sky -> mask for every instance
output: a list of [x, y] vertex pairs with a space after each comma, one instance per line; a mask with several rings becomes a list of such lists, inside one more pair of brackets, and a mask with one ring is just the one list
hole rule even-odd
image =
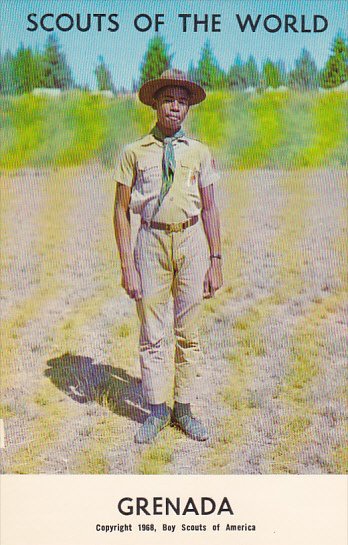
[[[102, 23], [102, 31], [97, 31], [97, 18], [92, 18], [92, 28], [87, 32], [81, 32], [74, 26], [69, 32], [55, 31], [77, 83], [96, 88], [95, 68], [101, 55], [111, 71], [116, 86], [130, 88], [133, 80], [139, 77], [139, 68], [149, 41], [156, 33], [153, 26], [146, 32], [140, 32], [133, 26], [136, 15], [146, 13], [153, 19], [155, 14], [164, 14], [164, 25], [160, 25], [160, 32], [169, 46], [169, 53], [173, 54], [172, 66], [186, 71], [191, 60], [196, 64], [205, 41], [209, 40], [216, 58], [223, 69], [227, 70], [239, 54], [244, 61], [252, 54], [260, 67], [266, 58], [276, 61], [282, 58], [287, 69], [291, 68], [304, 47], [308, 49], [319, 67], [323, 66], [330, 52], [330, 47], [336, 34], [347, 29], [348, 2], [344, 0], [57, 0], [7, 0], [0, 5], [1, 45], [2, 54], [8, 49], [15, 52], [20, 44], [42, 50], [50, 33], [39, 27], [35, 32], [28, 31], [27, 27], [34, 28], [27, 18], [30, 13], [35, 13], [37, 22], [44, 14], [51, 13], [55, 16], [46, 19], [46, 25], [50, 26], [61, 13], [69, 13], [76, 22], [76, 14], [80, 13], [84, 25], [86, 15], [95, 13], [116, 14], [119, 28], [116, 32], [106, 31], [109, 24], [106, 17]], [[284, 32], [284, 14], [294, 14], [299, 21], [304, 14], [306, 28], [313, 28], [313, 14], [323, 15], [329, 22], [326, 32], [319, 33]], [[212, 32], [211, 27], [205, 33], [202, 25], [193, 33], [193, 19], [195, 12], [201, 19], [206, 13], [210, 21], [213, 13], [220, 14], [220, 32]], [[243, 20], [248, 13], [254, 18], [261, 13], [260, 23], [255, 34], [249, 29], [242, 33], [237, 22], [236, 13]], [[275, 14], [282, 19], [282, 30], [273, 33], [267, 32], [262, 25], [263, 18], [271, 14]], [[181, 13], [192, 14], [187, 26], [187, 32], [183, 32], [183, 21], [177, 16]], [[67, 26], [70, 20], [64, 16], [61, 20], [62, 26]], [[276, 23], [274, 19], [269, 21], [269, 26], [274, 27]], [[145, 17], [138, 22], [145, 25]]]

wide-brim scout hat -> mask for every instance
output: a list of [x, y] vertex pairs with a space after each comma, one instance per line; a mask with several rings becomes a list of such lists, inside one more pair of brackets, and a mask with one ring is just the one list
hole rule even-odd
[[189, 79], [185, 73], [176, 69], [171, 69], [163, 72], [159, 78], [153, 79], [146, 82], [142, 85], [139, 91], [139, 98], [141, 102], [152, 107], [154, 104], [154, 98], [157, 92], [161, 89], [168, 86], [177, 86], [185, 88], [189, 93], [189, 106], [194, 105], [203, 101], [206, 97], [206, 93], [202, 87]]

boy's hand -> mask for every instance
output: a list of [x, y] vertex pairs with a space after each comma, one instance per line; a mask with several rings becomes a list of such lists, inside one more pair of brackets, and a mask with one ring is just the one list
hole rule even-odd
[[220, 259], [212, 259], [211, 264], [206, 274], [204, 281], [204, 298], [209, 298], [213, 297], [216, 291], [221, 288], [223, 284], [222, 265]]
[[138, 272], [134, 264], [128, 264], [122, 267], [122, 283], [121, 281], [122, 286], [125, 290], [129, 297], [137, 301], [142, 298], [141, 285], [140, 277]]

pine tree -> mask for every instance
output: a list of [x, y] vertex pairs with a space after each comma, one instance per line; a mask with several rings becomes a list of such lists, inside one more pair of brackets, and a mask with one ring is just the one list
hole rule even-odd
[[196, 71], [196, 78], [197, 82], [206, 88], [210, 89], [222, 87], [225, 83], [225, 74], [220, 67], [214, 55], [209, 41], [206, 41], [203, 47]]
[[132, 84], [131, 89], [133, 94], [137, 93], [139, 85], [138, 84], [137, 80], [134, 77], [132, 80]]
[[193, 62], [191, 60], [190, 62], [187, 73], [189, 79], [193, 81], [197, 82], [197, 70], [195, 67]]
[[254, 56], [250, 56], [244, 66], [244, 70], [246, 86], [249, 87], [249, 86], [254, 87], [258, 87], [260, 83], [260, 76]]
[[314, 60], [310, 54], [307, 49], [303, 49], [299, 58], [295, 62], [295, 68], [290, 72], [289, 77], [289, 85], [296, 88], [304, 90], [316, 88], [318, 85], [318, 70]]
[[234, 64], [230, 68], [228, 72], [227, 77], [228, 86], [232, 89], [241, 89], [247, 87], [247, 74], [245, 69], [245, 65], [243, 65], [243, 62], [239, 54], [235, 57]]
[[333, 88], [347, 81], [348, 79], [348, 47], [347, 42], [343, 36], [337, 34], [332, 47], [332, 54], [329, 58], [325, 66], [321, 75], [321, 85], [325, 88]]
[[43, 55], [44, 69], [44, 86], [48, 88], [53, 88], [68, 89], [75, 86], [72, 75], [72, 72], [67, 62], [64, 54], [62, 52], [58, 40], [54, 35], [50, 35], [48, 38]]
[[42, 84], [44, 74], [43, 69], [42, 56], [38, 53], [33, 53], [30, 48], [24, 48], [22, 43], [13, 59], [13, 75], [17, 93], [27, 93], [31, 91]]
[[161, 36], [156, 36], [149, 41], [148, 47], [140, 67], [140, 85], [142, 85], [145, 81], [159, 77], [164, 71], [170, 68], [172, 56], [168, 54], [168, 47], [164, 40]]
[[288, 81], [285, 64], [283, 60], [279, 59], [275, 64], [279, 71], [280, 75], [281, 86], [282, 85], [287, 85]]
[[15, 94], [17, 91], [17, 86], [15, 78], [14, 63], [14, 57], [12, 53], [8, 50], [4, 55], [0, 57], [0, 90], [2, 94]]
[[99, 55], [98, 59], [99, 63], [95, 69], [95, 73], [97, 80], [98, 90], [102, 91], [106, 90], [114, 92], [115, 88], [112, 79], [111, 73], [105, 64], [103, 57]]
[[262, 77], [264, 84], [266, 88], [270, 87], [274, 88], [278, 88], [281, 84], [281, 73], [279, 67], [269, 59], [267, 59], [263, 66]]

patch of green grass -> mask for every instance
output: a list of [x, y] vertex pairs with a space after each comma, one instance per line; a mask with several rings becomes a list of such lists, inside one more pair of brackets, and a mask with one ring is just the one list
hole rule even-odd
[[214, 300], [213, 302], [209, 301], [204, 303], [204, 309], [207, 314], [215, 314], [216, 312], [217, 303]]
[[47, 397], [44, 392], [38, 392], [33, 398], [34, 403], [42, 407], [44, 407], [50, 404], [50, 400]]
[[[259, 332], [259, 325], [264, 319], [267, 306], [260, 303], [259, 305], [253, 308], [246, 314], [237, 319], [234, 325], [234, 328], [238, 337], [238, 346], [243, 349], [245, 356], [256, 357], [261, 357], [266, 355], [266, 350], [263, 339]], [[267, 304], [267, 301], [263, 302]]]
[[62, 125], [62, 136], [64, 133], [65, 145], [57, 154], [54, 161], [55, 164], [61, 166], [78, 165], [94, 157], [102, 147], [106, 136], [108, 123], [107, 121], [108, 105], [106, 101], [103, 97], [82, 93], [74, 95], [67, 101], [63, 116], [61, 121]]
[[309, 93], [288, 93], [287, 99], [282, 106], [281, 112], [282, 116], [282, 133], [278, 142], [269, 152], [267, 164], [268, 168], [298, 168], [304, 166], [300, 159], [301, 151], [312, 143], [315, 132], [315, 122], [313, 114], [313, 103], [316, 95]]
[[302, 415], [297, 415], [289, 417], [281, 427], [281, 437], [278, 445], [271, 455], [271, 471], [274, 473], [297, 473], [296, 462], [297, 462], [298, 450], [302, 448], [303, 440], [311, 425], [311, 416], [307, 414], [306, 416]]
[[334, 462], [335, 466], [335, 472], [339, 474], [347, 474], [348, 472], [348, 445], [343, 445], [345, 446], [340, 446], [334, 450], [333, 457]]
[[87, 447], [82, 449], [73, 463], [74, 473], [85, 474], [107, 474], [109, 471], [109, 464], [106, 455], [104, 445], [105, 441], [109, 442], [111, 437], [112, 441], [117, 441], [117, 433], [115, 433], [114, 424], [106, 415], [101, 418], [93, 428], [90, 435], [94, 437], [94, 441], [90, 441]]
[[288, 95], [280, 93], [271, 93], [255, 97], [250, 99], [250, 115], [253, 122], [253, 133], [251, 143], [241, 153], [237, 161], [237, 166], [241, 169], [268, 166], [268, 158], [275, 147], [279, 145], [283, 136], [283, 128], [286, 124], [284, 109], [288, 99]]
[[229, 130], [231, 115], [235, 110], [233, 108], [237, 95], [223, 91], [209, 92], [206, 99], [198, 108], [194, 108], [190, 111], [187, 124], [189, 128], [189, 132], [200, 140], [204, 141], [214, 152], [214, 154], [219, 153], [220, 150], [224, 149], [230, 136]]
[[0, 167], [8, 170], [17, 169], [28, 164], [32, 158], [44, 137], [44, 132], [45, 122], [48, 110], [48, 100], [41, 97], [36, 97], [29, 95], [24, 95], [17, 98], [1, 98], [1, 105], [3, 108], [3, 116], [1, 117], [2, 137], [0, 141]]
[[150, 475], [159, 474], [166, 474], [166, 467], [172, 462], [173, 448], [173, 441], [176, 441], [182, 437], [181, 433], [173, 428], [168, 428], [161, 432], [161, 435], [154, 444], [147, 447], [142, 454], [138, 467], [138, 473]]
[[288, 378], [286, 390], [293, 393], [296, 397], [297, 395], [296, 390], [302, 389], [318, 374], [318, 368], [317, 361], [319, 352], [318, 343], [315, 338], [313, 339], [312, 335], [310, 333], [298, 336], [291, 348], [291, 354], [292, 358], [295, 363], [291, 369], [291, 372]]
[[84, 456], [83, 462], [78, 466], [78, 470], [80, 474], [99, 474], [103, 475], [108, 474], [109, 470], [109, 466], [107, 461], [105, 458], [104, 453], [95, 452], [86, 450], [83, 454]]
[[[105, 113], [104, 117], [105, 125], [105, 131], [102, 145], [98, 153], [98, 157], [107, 168], [115, 168], [116, 163], [121, 149], [126, 143], [130, 142], [146, 133], [149, 129], [151, 125], [150, 119], [145, 120], [148, 108], [144, 106], [141, 108], [135, 103], [134, 99], [128, 97], [111, 100], [109, 100], [105, 106]], [[115, 185], [113, 180], [113, 191]]]
[[228, 386], [221, 393], [221, 398], [230, 410], [230, 416], [224, 420], [219, 427], [217, 443], [211, 451], [207, 455], [207, 472], [212, 473], [224, 473], [226, 465], [230, 462], [232, 448], [239, 444], [245, 431], [244, 424], [252, 415], [255, 409], [255, 405], [251, 403], [248, 394], [247, 387], [250, 382], [252, 374], [251, 361], [246, 358], [243, 349], [237, 348], [229, 357], [231, 364], [231, 372]]
[[131, 121], [134, 125], [139, 136], [142, 136], [148, 133], [151, 128], [155, 125], [156, 121], [156, 113], [153, 109], [146, 106], [139, 101], [135, 99], [133, 108], [131, 110]]
[[7, 418], [11, 418], [15, 416], [15, 413], [9, 405], [7, 404], [0, 403], [0, 418], [4, 419]]
[[122, 338], [126, 338], [129, 337], [132, 331], [129, 323], [124, 323], [122, 324], [121, 324], [117, 331], [117, 336]]
[[321, 95], [314, 95], [312, 99], [312, 110], [314, 129], [311, 133], [312, 139], [311, 143], [300, 151], [295, 162], [302, 166], [319, 166], [325, 164], [337, 164], [342, 166], [347, 164], [348, 160], [348, 145], [347, 118], [346, 114], [348, 103], [346, 94], [336, 92], [332, 92]]

